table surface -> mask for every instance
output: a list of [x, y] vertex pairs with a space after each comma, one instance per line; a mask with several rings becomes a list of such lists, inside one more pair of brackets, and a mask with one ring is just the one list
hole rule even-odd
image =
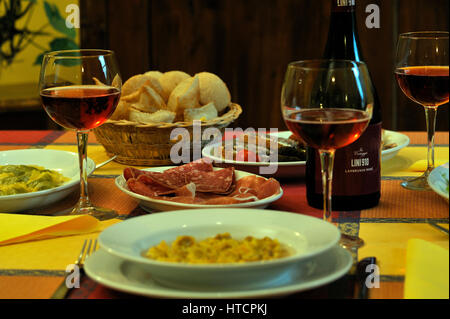
[[[358, 251], [356, 258], [360, 260], [366, 257], [375, 256], [380, 270], [380, 287], [370, 289], [370, 298], [375, 299], [403, 298], [405, 268], [405, 258], [407, 241], [412, 238], [418, 238], [433, 242], [448, 249], [449, 241], [448, 236], [428, 225], [427, 220], [448, 224], [449, 210], [447, 202], [432, 191], [419, 192], [409, 191], [400, 187], [400, 180], [410, 176], [417, 176], [421, 174], [407, 169], [412, 163], [426, 158], [426, 134], [422, 132], [402, 132], [410, 137], [410, 145], [400, 151], [398, 155], [392, 159], [382, 163], [382, 195], [379, 205], [374, 208], [355, 212], [339, 213], [337, 220], [341, 226], [363, 238], [367, 244]], [[66, 265], [72, 264], [79, 252], [84, 239], [97, 237], [99, 232], [83, 235], [78, 235], [0, 246], [0, 298], [39, 298], [49, 299], [64, 278]], [[135, 201], [115, 187], [114, 178], [121, 173], [125, 166], [112, 162], [94, 172], [89, 179], [90, 195], [94, 205], [113, 208], [119, 212], [119, 219], [101, 222], [103, 228], [127, 218], [147, 214]], [[74, 132], [62, 131], [0, 131], [0, 151], [31, 148], [40, 148], [62, 150], [76, 152], [76, 141]], [[268, 209], [288, 211], [320, 217], [321, 211], [308, 206], [306, 202], [306, 190], [303, 178], [295, 181], [280, 181], [284, 192], [283, 197], [271, 205]], [[69, 298], [126, 298], [131, 296], [108, 289], [86, 278], [80, 289], [75, 289]], [[109, 158], [104, 149], [96, 140], [94, 134], [90, 134], [88, 154], [97, 164]], [[449, 132], [438, 132], [436, 136], [436, 158], [448, 161]], [[64, 200], [38, 214], [50, 214], [68, 208], [76, 202], [78, 194], [74, 193]], [[309, 298], [324, 296], [325, 286], [320, 293], [305, 295]]]

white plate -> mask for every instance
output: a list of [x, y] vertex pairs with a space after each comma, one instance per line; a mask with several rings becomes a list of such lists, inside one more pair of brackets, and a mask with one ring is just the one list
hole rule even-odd
[[383, 130], [383, 144], [387, 144], [396, 143], [397, 145], [396, 147], [384, 150], [382, 150], [382, 161], [385, 161], [390, 159], [396, 156], [399, 151], [403, 148], [409, 145], [410, 140], [408, 136], [394, 131], [387, 130]]
[[314, 258], [308, 263], [303, 265], [303, 269], [299, 266], [298, 271], [293, 271], [287, 276], [267, 286], [256, 289], [222, 290], [219, 286], [212, 291], [180, 290], [159, 285], [153, 279], [151, 273], [134, 264], [112, 255], [100, 249], [87, 259], [84, 268], [88, 276], [100, 284], [119, 291], [148, 297], [169, 298], [215, 299], [226, 298], [262, 298], [282, 296], [312, 289], [331, 283], [344, 276], [350, 269], [353, 261], [350, 253], [344, 248], [336, 247]]
[[[164, 211], [185, 209], [206, 208], [218, 208], [222, 207], [237, 208], [249, 207], [256, 208], [266, 208], [271, 203], [279, 199], [283, 195], [283, 191], [280, 186], [280, 193], [258, 201], [226, 205], [209, 205], [187, 204], [154, 199], [133, 192], [128, 189], [125, 178], [121, 175], [116, 178], [115, 183], [118, 188], [125, 193], [139, 201], [139, 205], [145, 210], [150, 212], [157, 211]], [[145, 171], [162, 172], [175, 166], [167, 166], [165, 167], [155, 167], [143, 169]], [[237, 180], [243, 177], [253, 175], [249, 173], [235, 170], [236, 181]], [[214, 168], [215, 170], [219, 170], [221, 168]]]
[[[329, 250], [337, 244], [340, 237], [340, 233], [336, 226], [321, 219], [294, 213], [269, 210], [243, 209], [198, 209], [152, 214], [134, 218], [109, 227], [99, 235], [99, 245], [109, 253], [140, 265], [152, 273], [154, 278], [165, 285], [182, 289], [194, 288], [206, 290], [212, 285], [229, 288], [243, 287], [248, 288], [260, 287], [279, 278], [290, 272], [293, 268], [315, 256]], [[200, 240], [227, 232], [235, 239], [242, 239], [248, 236], [259, 238], [269, 237], [277, 240], [288, 249], [290, 255], [286, 257], [272, 260], [227, 264], [195, 264], [164, 262], [147, 258], [141, 255], [150, 248], [157, 245], [163, 240], [167, 243], [171, 243], [179, 236], [188, 235]]]
[[447, 161], [447, 163], [433, 169], [429, 176], [428, 177], [428, 183], [432, 189], [434, 191], [448, 201], [449, 199], [449, 192], [448, 188], [449, 182], [449, 164]]
[[[4, 151], [0, 152], [0, 165], [36, 165], [59, 172], [66, 177], [71, 179], [59, 187], [31, 193], [4, 196], [0, 196], [0, 213], [11, 213], [34, 209], [52, 204], [62, 199], [68, 195], [73, 191], [79, 188], [79, 167], [78, 154], [65, 151], [41, 149], [26, 149], [22, 150], [18, 150]], [[95, 169], [95, 164], [93, 160], [88, 157], [88, 166], [87, 170], [89, 176]]]
[[[222, 144], [219, 144], [207, 145], [202, 151], [202, 156], [210, 159], [214, 161], [215, 166], [225, 167], [234, 166], [238, 170], [249, 172], [255, 174], [264, 175], [262, 176], [269, 175], [275, 178], [295, 178], [299, 177], [304, 176], [305, 170], [306, 161], [278, 162], [272, 164], [277, 165], [277, 169], [275, 173], [265, 173], [261, 168], [269, 165], [259, 162], [250, 162], [229, 160], [222, 158], [214, 156], [213, 150]], [[286, 139], [290, 137], [292, 133], [289, 131], [285, 131], [272, 134]]]

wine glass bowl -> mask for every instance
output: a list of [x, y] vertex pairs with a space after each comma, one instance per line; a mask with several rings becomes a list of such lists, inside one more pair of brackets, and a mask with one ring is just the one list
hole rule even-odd
[[70, 214], [72, 215], [87, 214], [102, 220], [113, 218], [117, 216], [116, 212], [110, 209], [96, 207], [92, 205], [89, 198], [86, 167], [87, 163], [87, 143], [89, 130], [102, 125], [113, 113], [118, 103], [121, 92], [121, 79], [114, 52], [108, 50], [85, 49], [79, 50], [54, 51], [46, 54], [43, 59], [40, 75], [39, 86], [41, 99], [44, 109], [52, 120], [63, 127], [77, 132], [77, 137], [80, 171], [80, 199]]
[[427, 126], [427, 168], [422, 176], [405, 181], [400, 184], [404, 187], [413, 190], [430, 190], [427, 180], [428, 176], [434, 168], [434, 139], [437, 110], [439, 106], [449, 102], [449, 68], [448, 64], [449, 58], [449, 53], [448, 32], [438, 31], [426, 31], [424, 32], [412, 32], [401, 34], [398, 41], [396, 59], [395, 76], [402, 91], [409, 99], [423, 106], [425, 111]]
[[[287, 68], [281, 95], [281, 108], [284, 121], [291, 132], [304, 141], [307, 146], [319, 150], [322, 173], [323, 203], [323, 219], [332, 223], [332, 209], [331, 204], [333, 167], [335, 150], [346, 146], [357, 140], [366, 129], [372, 116], [373, 111], [374, 99], [370, 77], [365, 63], [348, 60], [309, 60], [290, 63]], [[348, 247], [359, 247], [363, 245], [363, 241], [358, 237], [342, 234], [341, 243]], [[341, 166], [335, 169], [343, 169]]]

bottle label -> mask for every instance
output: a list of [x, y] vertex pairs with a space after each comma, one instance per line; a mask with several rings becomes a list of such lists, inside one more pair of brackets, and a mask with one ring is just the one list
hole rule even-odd
[[337, 6], [340, 7], [351, 6], [355, 6], [355, 0], [336, 0]]
[[333, 0], [332, 5], [332, 12], [354, 12], [355, 8], [355, 0]]
[[[361, 137], [353, 143], [346, 147], [336, 150], [333, 171], [333, 177], [332, 194], [336, 196], [356, 196], [369, 194], [380, 191], [381, 183], [381, 123], [369, 125]], [[316, 193], [322, 193], [322, 182], [320, 170], [320, 158], [317, 153], [316, 160], [316, 172], [315, 177]]]

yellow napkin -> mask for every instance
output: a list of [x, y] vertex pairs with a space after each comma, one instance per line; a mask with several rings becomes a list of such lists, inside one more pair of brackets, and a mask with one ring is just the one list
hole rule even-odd
[[[411, 171], [420, 172], [424, 172], [427, 168], [427, 160], [421, 160], [414, 162], [408, 169]], [[442, 165], [448, 162], [448, 158], [447, 160], [441, 159], [435, 159], [435, 167], [441, 166]]]
[[[420, 176], [427, 168], [427, 162], [426, 158], [427, 154], [427, 147], [405, 147], [396, 156], [389, 160], [382, 162], [382, 176]], [[449, 161], [449, 148], [439, 146], [435, 148], [435, 168]]]
[[32, 215], [10, 214], [0, 214], [0, 245], [22, 242], [32, 240], [43, 239], [78, 234], [89, 233], [97, 230], [99, 226], [99, 222], [96, 218], [87, 215], [69, 216], [42, 216]]
[[418, 239], [410, 239], [408, 243], [406, 261], [406, 269], [404, 291], [404, 299], [449, 299], [449, 251], [430, 242]]

